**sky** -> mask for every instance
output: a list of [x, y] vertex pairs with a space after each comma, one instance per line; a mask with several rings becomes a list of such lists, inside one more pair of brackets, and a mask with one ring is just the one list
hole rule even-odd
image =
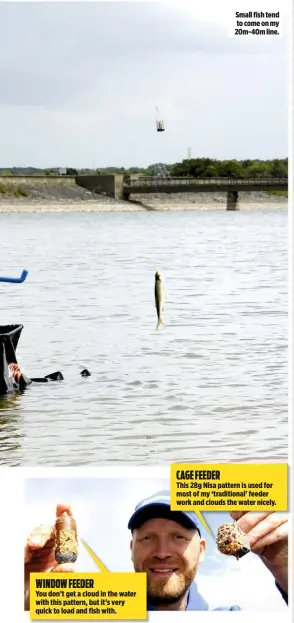
[[[26, 478], [24, 486], [24, 526], [26, 537], [36, 527], [41, 524], [53, 525], [55, 521], [55, 510], [58, 503], [71, 504], [80, 537], [85, 540], [109, 571], [133, 571], [129, 547], [131, 535], [127, 527], [128, 521], [138, 503], [150, 495], [169, 488], [169, 478], [157, 478], [153, 476], [139, 477], [61, 478]], [[224, 556], [218, 552], [214, 538], [201, 526], [201, 534], [207, 541], [206, 557], [197, 574], [198, 588], [205, 599], [214, 607], [236, 604], [245, 610], [284, 611], [286, 607], [273, 582], [273, 578], [256, 555], [249, 553], [240, 561]], [[76, 571], [84, 572], [97, 571], [97, 567], [81, 543], [80, 544]], [[219, 525], [228, 521], [232, 521], [228, 513], [222, 512], [202, 513], [215, 536]]]
[[[280, 11], [280, 37], [234, 36], [236, 1], [207, 0], [204, 4], [190, 0], [136, 1], [128, 2], [0, 2], [0, 168], [22, 166], [96, 168], [110, 166], [147, 166], [155, 162], [181, 162], [190, 153], [193, 158], [206, 157], [220, 159], [267, 159], [287, 157], [288, 51], [290, 2], [286, 0], [255, 1], [254, 10]], [[156, 114], [164, 121], [166, 132], [156, 133]], [[248, 11], [248, 2], [239, 0], [237, 10]]]

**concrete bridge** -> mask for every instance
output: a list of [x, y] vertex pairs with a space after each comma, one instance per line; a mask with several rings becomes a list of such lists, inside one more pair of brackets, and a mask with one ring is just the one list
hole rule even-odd
[[108, 174], [92, 175], [65, 176], [61, 175], [0, 175], [0, 181], [12, 185], [30, 185], [44, 190], [51, 185], [67, 185], [69, 181], [98, 194], [103, 194], [118, 199], [128, 200], [131, 195], [169, 193], [189, 193], [204, 192], [208, 193], [227, 192], [227, 210], [238, 210], [239, 192], [252, 191], [288, 190], [288, 178], [280, 178], [236, 179], [216, 178], [188, 178], [180, 177], [158, 178]]
[[239, 179], [213, 178], [194, 178], [173, 177], [156, 179], [148, 178], [138, 178], [134, 180], [124, 181], [123, 188], [123, 195], [127, 200], [131, 194], [163, 193], [210, 192], [227, 192], [227, 210], [238, 210], [238, 193], [243, 191], [257, 191], [284, 190], [288, 190], [288, 181], [286, 178], [280, 179], [273, 178], [255, 179]]
[[288, 190], [288, 178], [282, 178], [235, 179], [219, 178], [187, 178], [181, 177], [159, 178], [137, 177], [117, 175], [97, 175], [95, 176], [76, 176], [76, 183], [94, 192], [111, 196], [117, 199], [123, 199], [128, 200], [130, 195], [168, 193], [227, 192], [227, 210], [237, 210], [238, 206], [239, 192], [243, 192], [279, 190]]

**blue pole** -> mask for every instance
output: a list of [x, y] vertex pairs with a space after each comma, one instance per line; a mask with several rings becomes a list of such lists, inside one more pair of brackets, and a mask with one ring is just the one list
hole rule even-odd
[[25, 280], [28, 274], [28, 271], [24, 269], [20, 277], [19, 278], [1, 277], [0, 275], [0, 282], [19, 283], [23, 283]]

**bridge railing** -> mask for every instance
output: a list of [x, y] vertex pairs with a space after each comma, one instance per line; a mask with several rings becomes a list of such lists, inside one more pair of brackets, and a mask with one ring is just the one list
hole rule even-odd
[[261, 178], [239, 179], [223, 178], [225, 177], [217, 178], [188, 178], [182, 177], [156, 178], [140, 177], [142, 178], [132, 178], [123, 181], [125, 186], [155, 186], [190, 185], [222, 185], [226, 186], [231, 185], [253, 185], [257, 186], [262, 185], [262, 186], [269, 185], [269, 186], [276, 185], [284, 186], [288, 184], [288, 178]]

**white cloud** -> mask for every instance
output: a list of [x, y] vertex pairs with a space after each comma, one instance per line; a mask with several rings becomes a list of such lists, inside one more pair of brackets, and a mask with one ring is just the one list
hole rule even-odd
[[[1, 129], [1, 167], [17, 165], [52, 166], [61, 164], [71, 166], [116, 166], [147, 165], [155, 161], [175, 162], [185, 157], [188, 145], [192, 147], [192, 155], [222, 158], [262, 158], [285, 157], [287, 153], [287, 100], [286, 51], [284, 38], [262, 40], [257, 37], [249, 42], [229, 36], [226, 16], [232, 3], [221, 3], [209, 0], [203, 4], [191, 2], [118, 2], [0, 3], [1, 40], [0, 69], [0, 113], [5, 122]], [[166, 125], [166, 133], [158, 137], [155, 127], [155, 106], [159, 106]], [[287, 7], [287, 3], [277, 2], [275, 10]]]
[[166, 6], [179, 13], [184, 13], [189, 16], [197, 22], [210, 22], [224, 25], [226, 27], [231, 24], [231, 20], [235, 15], [236, 11], [245, 13], [251, 11], [275, 12], [279, 11], [281, 19], [287, 19], [291, 14], [291, 4], [290, 0], [286, 0], [283, 2], [277, 2], [277, 0], [256, 0], [253, 7], [248, 0], [239, 0], [238, 4], [235, 0], [227, 0], [222, 3], [217, 0], [208, 0], [204, 3], [198, 3], [193, 0], [161, 0]]

